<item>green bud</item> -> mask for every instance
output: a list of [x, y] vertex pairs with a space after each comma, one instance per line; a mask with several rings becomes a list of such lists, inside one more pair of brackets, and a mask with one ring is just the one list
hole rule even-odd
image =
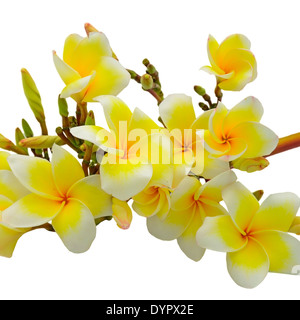
[[19, 147], [24, 150], [24, 152], [28, 154], [28, 152], [27, 148], [22, 146], [19, 144], [21, 140], [22, 141], [24, 138], [25, 140], [25, 137], [22, 131], [18, 128], [16, 128], [15, 132], [15, 136], [16, 144], [17, 146], [21, 146]]
[[25, 137], [23, 133], [20, 129], [21, 128], [16, 128], [15, 132], [15, 136], [16, 144], [18, 145], [21, 140], [25, 139]]
[[26, 152], [21, 148], [15, 145], [12, 141], [8, 139], [4, 136], [1, 133], [0, 136], [0, 148], [5, 150], [14, 152], [19, 154], [26, 155], [27, 155], [27, 152]]
[[206, 91], [203, 87], [199, 86], [195, 85], [197, 86], [194, 86], [194, 90], [198, 95], [203, 96], [206, 94]]
[[94, 113], [93, 111], [89, 111], [88, 115], [85, 122], [85, 125], [95, 125], [95, 118]]
[[33, 132], [30, 126], [26, 120], [24, 119], [22, 119], [22, 127], [26, 138], [29, 138], [34, 136]]
[[129, 73], [131, 77], [131, 79], [136, 79], [137, 75], [137, 73], [135, 71], [127, 69], [127, 70]]
[[153, 88], [154, 82], [152, 76], [148, 74], [146, 74], [141, 77], [141, 83], [144, 90], [149, 90]]
[[65, 143], [57, 136], [36, 136], [38, 137], [33, 137], [24, 139], [19, 142], [20, 147], [24, 147], [34, 149], [41, 149], [52, 148], [54, 144], [62, 145]]
[[253, 193], [253, 194], [258, 201], [260, 201], [264, 194], [264, 191], [262, 190], [258, 190]]
[[0, 148], [7, 150], [11, 150], [11, 149], [14, 145], [14, 143], [5, 137], [1, 134], [0, 135]]
[[24, 92], [27, 99], [30, 107], [36, 118], [39, 123], [44, 123], [45, 121], [45, 117], [44, 110], [42, 104], [40, 95], [35, 83], [28, 71], [26, 69], [22, 69], [21, 72]]
[[146, 58], [145, 58], [142, 63], [147, 67], [150, 63], [148, 59]]
[[221, 101], [223, 96], [223, 94], [221, 89], [218, 85], [215, 90], [215, 94], [219, 101]]
[[78, 124], [77, 123], [76, 117], [72, 116], [68, 118], [69, 120], [69, 124], [70, 128], [77, 127]]
[[151, 64], [150, 64], [147, 66], [147, 70], [149, 74], [153, 75], [157, 73], [157, 71], [155, 67]]
[[108, 221], [112, 220], [113, 217], [111, 216], [106, 216], [108, 217], [103, 217], [95, 219], [96, 226], [97, 225], [98, 225], [104, 221]]
[[59, 112], [62, 117], [68, 117], [69, 115], [68, 109], [68, 105], [66, 99], [60, 97], [60, 96], [59, 94], [58, 100]]
[[205, 103], [201, 102], [199, 104], [200, 108], [204, 111], [208, 111], [209, 109], [209, 108]]

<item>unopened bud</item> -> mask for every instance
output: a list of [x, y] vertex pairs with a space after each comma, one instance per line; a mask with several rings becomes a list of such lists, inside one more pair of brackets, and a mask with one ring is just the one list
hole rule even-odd
[[16, 144], [18, 145], [21, 140], [25, 139], [25, 137], [23, 133], [20, 129], [21, 128], [16, 128], [15, 132], [15, 136]]
[[107, 216], [109, 217], [103, 217], [95, 219], [95, 224], [98, 225], [104, 221], [108, 221], [112, 220], [112, 216]]
[[146, 58], [145, 58], [142, 63], [143, 63], [147, 68], [150, 63], [148, 59]]
[[141, 77], [141, 83], [144, 90], [149, 90], [153, 88], [154, 82], [152, 76], [148, 74], [146, 74]]
[[258, 157], [256, 158], [251, 158], [249, 159], [245, 158], [241, 158], [233, 161], [232, 164], [233, 168], [239, 169], [239, 170], [248, 172], [249, 173], [250, 173], [263, 170], [264, 169], [269, 166], [269, 162], [266, 158], [262, 157]]
[[254, 192], [253, 193], [253, 194], [258, 201], [260, 201], [264, 194], [264, 191], [262, 190], [258, 190]]
[[58, 100], [59, 112], [62, 117], [68, 117], [69, 115], [68, 109], [68, 105], [66, 99], [60, 97], [60, 96], [59, 94]]
[[203, 87], [199, 86], [195, 85], [197, 86], [194, 86], [194, 90], [198, 95], [203, 96], [206, 94], [206, 91]]
[[129, 228], [131, 224], [132, 220], [132, 212], [129, 206], [126, 201], [122, 201], [118, 199], [114, 198], [112, 200], [112, 205], [113, 217], [117, 224], [120, 228], [125, 230]]
[[153, 75], [157, 73], [157, 71], [155, 67], [151, 64], [150, 64], [147, 66], [147, 70], [149, 74]]
[[30, 126], [26, 120], [24, 119], [22, 119], [22, 127], [26, 138], [29, 138], [34, 136], [33, 132]]
[[88, 115], [85, 122], [85, 125], [95, 125], [95, 116], [93, 111], [89, 111]]
[[208, 111], [209, 109], [208, 105], [204, 104], [206, 103], [200, 102], [199, 104], [200, 108], [204, 111]]
[[11, 150], [11, 149], [14, 145], [14, 143], [10, 140], [5, 137], [1, 134], [0, 135], [0, 148], [7, 150]]
[[0, 148], [8, 151], [12, 151], [19, 154], [27, 155], [27, 152], [26, 152], [21, 148], [17, 146], [10, 140], [5, 137], [1, 134], [0, 135]]
[[68, 118], [69, 122], [70, 129], [71, 128], [76, 127], [78, 125], [77, 122], [76, 117], [72, 116]]
[[18, 128], [16, 128], [15, 133], [15, 139], [17, 147], [19, 145], [24, 151], [24, 152], [28, 154], [27, 148], [22, 146], [19, 144], [21, 140], [25, 139], [25, 137], [22, 131]]
[[44, 123], [45, 121], [45, 117], [44, 110], [42, 104], [40, 95], [35, 83], [33, 79], [29, 73], [26, 69], [22, 69], [21, 72], [24, 92], [27, 99], [30, 107], [36, 118], [39, 123]]
[[52, 148], [54, 144], [62, 145], [65, 143], [57, 136], [36, 136], [38, 137], [33, 137], [21, 140], [19, 143], [20, 146], [23, 147], [34, 149], [41, 149]]

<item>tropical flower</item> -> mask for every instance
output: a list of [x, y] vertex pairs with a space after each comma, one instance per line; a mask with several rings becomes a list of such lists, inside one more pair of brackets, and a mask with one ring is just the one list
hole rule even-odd
[[184, 178], [179, 185], [171, 195], [171, 210], [165, 217], [161, 218], [156, 215], [147, 219], [147, 224], [149, 232], [154, 236], [160, 239], [169, 241], [176, 239], [182, 251], [192, 260], [198, 261], [203, 257], [205, 250], [197, 245], [196, 240], [196, 233], [207, 216], [213, 217], [226, 214], [226, 210], [219, 204], [222, 200], [222, 189], [236, 181], [236, 175], [230, 170], [228, 170], [203, 185], [197, 178], [188, 176]]
[[192, 101], [192, 98], [183, 94], [172, 94], [165, 98], [159, 107], [160, 116], [167, 129], [169, 130], [174, 146], [174, 157], [175, 169], [173, 187], [177, 186], [184, 177], [191, 171], [195, 174], [210, 179], [223, 172], [229, 170], [229, 164], [214, 158], [215, 159], [209, 157], [209, 153], [204, 150], [200, 136], [196, 134], [197, 129], [202, 129], [203, 123], [206, 119], [207, 113], [204, 113], [201, 117], [196, 118], [195, 112]]
[[83, 170], [76, 158], [59, 146], [53, 145], [53, 157], [51, 163], [44, 159], [18, 155], [12, 155], [8, 159], [12, 171], [19, 181], [32, 193], [22, 198], [13, 204], [2, 213], [3, 222], [16, 228], [29, 228], [39, 226], [51, 221], [55, 230], [67, 248], [74, 253], [81, 253], [87, 251], [94, 240], [96, 233], [95, 219], [112, 215], [112, 203], [111, 196], [107, 195], [102, 189], [97, 175], [93, 176], [85, 177]]
[[253, 194], [240, 183], [236, 183], [229, 186], [222, 191], [222, 196], [228, 208], [229, 214], [223, 216], [206, 218], [202, 226], [197, 233], [197, 242], [199, 246], [216, 251], [227, 252], [227, 264], [229, 273], [234, 281], [239, 285], [246, 288], [253, 288], [260, 284], [265, 278], [269, 272], [292, 274], [295, 267], [300, 265], [300, 242], [289, 234], [287, 234], [292, 224], [300, 205], [300, 200], [295, 194], [289, 193], [282, 193], [269, 196], [260, 206]]
[[276, 148], [279, 139], [275, 133], [263, 125], [259, 123], [263, 114], [263, 108], [260, 102], [255, 97], [248, 97], [242, 101], [230, 110], [225, 107], [223, 103], [219, 103], [216, 109], [205, 112], [198, 120], [198, 126], [206, 131], [201, 135], [204, 139], [205, 148], [213, 157], [222, 158], [227, 161], [231, 161], [241, 157], [246, 158], [251, 158], [260, 157], [268, 155]]
[[163, 220], [169, 212], [171, 207], [171, 193], [173, 190], [172, 185], [173, 187], [174, 168], [173, 164], [163, 166], [153, 165], [153, 175], [149, 183], [143, 191], [133, 197], [134, 203], [133, 201], [132, 207], [136, 213], [147, 218], [156, 215]]
[[29, 191], [21, 185], [14, 175], [10, 170], [7, 160], [10, 154], [6, 152], [0, 152], [0, 255], [8, 258], [12, 256], [14, 250], [18, 240], [25, 233], [30, 229], [20, 229], [14, 228], [7, 224], [2, 221], [2, 212], [10, 206], [16, 201], [25, 196], [29, 194]]
[[[91, 142], [102, 149], [107, 152], [101, 160], [100, 172], [101, 184], [103, 189], [114, 197], [123, 201], [127, 200], [141, 192], [149, 183], [153, 175], [153, 166], [148, 157], [153, 155], [148, 152], [150, 147], [149, 140], [149, 136], [155, 131], [161, 138], [160, 149], [170, 150], [170, 139], [164, 135], [159, 134], [160, 128], [157, 124], [138, 108], [132, 113], [126, 104], [119, 98], [112, 96], [103, 96], [96, 99], [103, 105], [106, 120], [111, 132], [97, 126], [84, 126], [73, 128], [71, 131], [74, 136]], [[163, 170], [165, 166], [160, 167], [159, 163], [157, 163], [157, 169]], [[152, 142], [158, 139], [151, 139]]]
[[213, 36], [209, 35], [207, 47], [208, 55], [211, 65], [203, 67], [202, 69], [210, 74], [215, 75], [217, 79], [218, 85], [222, 90], [238, 91], [242, 90], [247, 84], [255, 80], [257, 76], [257, 63], [253, 54], [250, 50], [251, 44], [246, 36], [239, 34], [234, 34], [225, 39], [220, 45], [218, 43]]
[[86, 102], [94, 102], [94, 98], [101, 95], [118, 95], [128, 84], [130, 80], [130, 75], [122, 65], [115, 59], [108, 40], [104, 34], [100, 32], [91, 32], [84, 38], [76, 34], [72, 34], [66, 39], [64, 48], [63, 59], [62, 61], [54, 51], [53, 56], [55, 66], [60, 76], [66, 85], [61, 94], [62, 98], [72, 97], [77, 103]]

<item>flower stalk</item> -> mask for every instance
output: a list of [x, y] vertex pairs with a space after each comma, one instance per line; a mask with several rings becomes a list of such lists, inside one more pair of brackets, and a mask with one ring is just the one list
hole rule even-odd
[[300, 147], [300, 133], [296, 133], [279, 139], [279, 142], [276, 148], [270, 155], [264, 157], [266, 157], [272, 156], [289, 150], [291, 150]]

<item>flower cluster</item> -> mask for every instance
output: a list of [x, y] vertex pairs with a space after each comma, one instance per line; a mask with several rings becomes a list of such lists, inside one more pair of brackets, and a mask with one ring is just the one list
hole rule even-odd
[[[62, 59], [53, 51], [54, 64], [65, 85], [58, 98], [58, 108], [62, 124], [52, 136], [48, 134], [45, 113], [37, 86], [27, 70], [21, 69], [24, 92], [33, 113], [41, 128], [41, 135], [35, 135], [27, 121], [22, 119], [22, 129], [16, 128], [16, 143], [0, 134], [0, 147], [5, 150], [0, 152], [0, 256], [11, 257], [17, 242], [23, 234], [41, 228], [57, 233], [68, 250], [75, 253], [82, 253], [88, 250], [95, 239], [97, 225], [112, 218], [121, 229], [128, 229], [133, 219], [133, 211], [146, 218], [147, 227], [151, 235], [165, 241], [177, 240], [179, 247], [187, 257], [199, 262], [207, 249], [226, 252], [228, 271], [233, 280], [242, 287], [253, 288], [260, 284], [269, 272], [293, 274], [300, 265], [300, 242], [290, 233], [299, 234], [300, 217], [296, 217], [300, 204], [300, 199], [293, 193], [273, 194], [260, 203], [264, 191], [251, 192], [238, 181], [237, 170], [252, 172], [262, 170], [270, 164], [266, 157], [300, 146], [299, 134], [279, 139], [275, 133], [261, 123], [264, 109], [256, 97], [248, 97], [230, 109], [223, 104], [223, 90], [238, 91], [257, 78], [257, 64], [248, 39], [240, 34], [231, 35], [220, 44], [210, 35], [208, 41], [208, 55], [211, 66], [201, 68], [216, 77], [215, 102], [203, 87], [196, 85], [193, 90], [204, 100], [198, 104], [202, 110], [198, 117], [190, 95], [174, 93], [165, 97], [157, 70], [147, 58], [143, 62], [147, 72], [141, 76], [132, 70], [124, 68], [113, 51], [106, 36], [91, 25], [85, 24], [86, 38], [73, 33], [66, 39]], [[117, 96], [133, 79], [157, 100], [158, 122], [152, 119], [139, 108], [131, 109]], [[96, 125], [93, 111], [88, 109], [89, 102], [102, 106], [108, 129]], [[77, 106], [72, 116], [66, 98], [72, 98]]]

